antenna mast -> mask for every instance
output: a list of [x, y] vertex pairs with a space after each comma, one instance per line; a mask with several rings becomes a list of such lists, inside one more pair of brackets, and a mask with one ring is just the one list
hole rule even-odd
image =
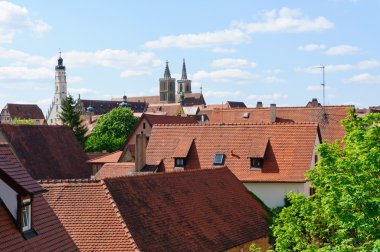
[[323, 76], [322, 82], [321, 84], [323, 91], [323, 106], [325, 106], [325, 66], [323, 65], [320, 66], [315, 68], [320, 68], [322, 70]]

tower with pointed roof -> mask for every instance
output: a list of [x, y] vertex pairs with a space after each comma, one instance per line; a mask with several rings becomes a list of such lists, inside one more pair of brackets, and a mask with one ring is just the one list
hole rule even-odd
[[66, 99], [67, 95], [67, 85], [66, 78], [65, 67], [63, 64], [63, 60], [61, 56], [61, 52], [59, 52], [58, 64], [55, 67], [55, 84], [54, 91], [55, 89], [54, 99], [48, 111], [47, 117], [47, 123], [50, 125], [59, 124], [59, 116], [61, 112], [61, 106], [64, 99]]
[[175, 78], [171, 78], [170, 69], [169, 71], [168, 61], [166, 61], [166, 65], [164, 75], [164, 77], [159, 79], [159, 84], [160, 84], [159, 88], [160, 92], [160, 103], [175, 103]]
[[183, 59], [182, 73], [181, 80], [177, 80], [177, 93], [179, 94], [184, 93], [182, 94], [188, 93], [192, 93], [191, 88], [191, 80], [189, 80], [187, 79], [187, 75], [186, 68], [185, 59]]

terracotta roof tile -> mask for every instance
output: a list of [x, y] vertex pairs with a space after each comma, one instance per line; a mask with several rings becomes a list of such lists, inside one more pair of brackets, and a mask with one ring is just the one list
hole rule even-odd
[[0, 133], [4, 133], [16, 155], [21, 162], [23, 166], [35, 180], [53, 178], [59, 179], [66, 178], [89, 178], [91, 175], [91, 167], [86, 164], [87, 159], [86, 155], [73, 133], [68, 127], [64, 126], [32, 125], [0, 125]]
[[194, 139], [192, 138], [181, 138], [178, 142], [177, 146], [174, 151], [173, 156], [173, 157], [182, 158], [186, 158], [190, 149]]
[[87, 161], [87, 163], [117, 163], [119, 160], [122, 153], [122, 151], [114, 151], [116, 152], [109, 153], [98, 158], [92, 159]]
[[43, 251], [78, 251], [76, 246], [50, 207], [41, 194], [34, 196], [33, 201], [32, 212], [33, 228], [37, 233], [38, 235], [28, 240], [25, 240], [21, 233], [16, 227], [13, 220], [4, 207], [0, 199], [0, 251], [4, 252], [11, 251], [34, 251], [38, 252]]
[[12, 104], [8, 103], [5, 107], [8, 111], [10, 115], [12, 118], [29, 119], [45, 119], [41, 109], [35, 104]]
[[118, 217], [118, 211], [107, 189], [100, 181], [45, 182], [43, 180], [42, 185], [50, 191], [44, 195], [50, 205], [77, 246], [82, 251], [136, 251], [136, 246], [125, 225], [122, 218]]
[[138, 248], [142, 251], [222, 251], [249, 242], [267, 235], [268, 226], [263, 216], [266, 212], [258, 202], [252, 198], [245, 188], [227, 168], [204, 170], [189, 172], [181, 172], [106, 179], [105, 183], [113, 198]]
[[258, 140], [252, 143], [250, 148], [249, 150], [248, 157], [259, 158], [264, 158], [265, 153], [269, 142], [269, 139], [262, 135], [257, 135], [256, 137], [255, 135], [255, 140]]
[[130, 173], [135, 171], [135, 163], [129, 162], [123, 162], [119, 163], [108, 163], [104, 164], [100, 170], [95, 174], [95, 178], [98, 179], [102, 179], [115, 177], [126, 176]]
[[151, 126], [157, 124], [197, 124], [197, 121], [192, 117], [173, 116], [161, 115], [143, 114], [144, 115], [140, 118], [144, 118], [148, 121]]
[[[276, 107], [276, 122], [312, 122], [319, 123], [320, 131], [321, 129], [322, 140], [329, 142], [342, 138], [345, 133], [340, 121], [346, 117], [349, 109], [353, 109], [353, 106], [326, 106], [322, 107]], [[269, 107], [264, 108], [228, 109], [214, 109], [210, 118], [210, 123], [267, 123], [271, 122], [271, 112]], [[249, 117], [243, 117], [243, 113], [249, 113]]]
[[21, 164], [14, 154], [9, 146], [0, 145], [0, 174], [4, 173], [3, 176], [8, 176], [12, 180], [18, 185], [22, 187], [26, 192], [31, 194], [38, 193], [45, 190], [32, 178]]
[[147, 110], [146, 109], [146, 113], [157, 113], [162, 115], [175, 116], [182, 114], [183, 114], [183, 110], [181, 104], [179, 103], [173, 103], [169, 104], [149, 104], [149, 106]]
[[[212, 165], [215, 153], [221, 153], [225, 155], [225, 165], [242, 181], [252, 181], [261, 182], [265, 181], [280, 182], [305, 182], [305, 172], [310, 168], [316, 141], [319, 137], [318, 130], [318, 125], [315, 123], [302, 123], [296, 124], [292, 123], [290, 124], [280, 124], [204, 125], [158, 125], [153, 127], [146, 153], [147, 160], [147, 164], [156, 164], [163, 159], [163, 167], [164, 171], [173, 171], [174, 167], [174, 163], [173, 154], [178, 146], [178, 142], [182, 139], [194, 138], [194, 142], [188, 154], [186, 161], [185, 169], [200, 169]], [[264, 166], [261, 171], [250, 170], [250, 157], [249, 152], [253, 145], [264, 146], [263, 141], [268, 143], [266, 150], [264, 161]]]

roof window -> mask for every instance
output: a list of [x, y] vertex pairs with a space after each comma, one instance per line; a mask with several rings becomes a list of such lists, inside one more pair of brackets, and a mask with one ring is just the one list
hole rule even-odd
[[249, 112], [244, 112], [243, 114], [243, 118], [249, 118], [250, 114]]
[[213, 162], [213, 165], [223, 165], [224, 163], [224, 159], [225, 155], [221, 153], [216, 153], [218, 154], [215, 154]]

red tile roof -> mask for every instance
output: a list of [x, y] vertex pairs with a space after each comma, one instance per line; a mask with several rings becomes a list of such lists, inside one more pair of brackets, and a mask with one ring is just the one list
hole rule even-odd
[[144, 118], [148, 121], [148, 123], [152, 126], [156, 124], [195, 124], [199, 123], [192, 117], [174, 116], [161, 115], [143, 114], [143, 115], [140, 120]]
[[18, 229], [17, 229], [12, 217], [10, 216], [0, 200], [0, 251], [4, 252], [11, 251], [34, 251], [38, 252], [43, 251], [79, 251], [73, 241], [65, 230], [55, 214], [41, 194], [40, 194], [33, 197], [32, 214], [33, 226], [32, 226], [38, 235], [26, 241]]
[[20, 160], [23, 166], [35, 180], [43, 179], [88, 178], [91, 176], [91, 166], [86, 164], [87, 157], [73, 133], [68, 127], [64, 126], [32, 125], [0, 125], [0, 133], [4, 133], [19, 160]]
[[42, 181], [42, 186], [49, 190], [44, 196], [47, 200], [62, 223], [65, 228], [81, 251], [136, 251], [136, 247], [135, 243], [118, 212], [115, 204], [106, 187], [100, 181], [96, 181], [46, 182]]
[[104, 164], [100, 170], [95, 174], [95, 179], [102, 179], [116, 177], [125, 176], [129, 174], [130, 172], [134, 172], [135, 170], [135, 163], [131, 162], [122, 162], [120, 163], [108, 163]]
[[249, 194], [245, 188], [227, 168], [181, 172], [105, 179], [105, 183], [121, 214], [138, 248], [142, 251], [222, 251], [249, 242], [267, 235], [268, 226], [263, 216], [266, 212], [260, 204]]
[[12, 104], [8, 103], [5, 107], [5, 109], [7, 109], [9, 113], [12, 118], [29, 119], [45, 119], [41, 109], [35, 104]]
[[9, 146], [3, 145], [0, 144], [0, 174], [3, 178], [8, 180], [12, 180], [14, 186], [19, 187], [23, 191], [27, 193], [33, 194], [38, 193], [44, 191], [40, 184], [32, 178], [21, 164], [14, 154]]
[[[340, 121], [346, 117], [349, 109], [353, 109], [353, 106], [326, 106], [322, 107], [276, 107], [276, 122], [312, 122], [319, 123], [320, 131], [321, 129], [322, 140], [329, 142], [342, 138], [345, 133]], [[210, 118], [210, 123], [266, 123], [271, 122], [271, 109], [267, 107], [265, 108], [228, 109], [214, 109]], [[243, 113], [249, 113], [249, 117], [243, 117]]]
[[186, 158], [190, 149], [194, 139], [192, 138], [181, 138], [178, 142], [176, 149], [174, 150], [173, 157], [180, 158]]
[[176, 116], [179, 115], [183, 114], [183, 112], [182, 105], [179, 103], [171, 103], [169, 104], [149, 104], [149, 107], [147, 108], [146, 113], [157, 113], [160, 115]]
[[[146, 153], [147, 160], [147, 164], [157, 164], [163, 159], [163, 169], [166, 171], [173, 171], [174, 165], [173, 155], [178, 147], [178, 142], [182, 139], [194, 138], [194, 142], [188, 154], [186, 161], [185, 169], [200, 169], [212, 165], [214, 157], [216, 153], [221, 153], [225, 155], [225, 165], [242, 181], [265, 182], [265, 181], [276, 182], [305, 182], [305, 172], [310, 168], [316, 141], [319, 137], [318, 125], [315, 123], [301, 123], [297, 124], [292, 123], [284, 124], [210, 125], [157, 125], [153, 127]], [[270, 139], [267, 146], [264, 161], [264, 166], [261, 171], [250, 169], [250, 152], [254, 145], [263, 146]]]
[[119, 160], [122, 153], [122, 151], [114, 151], [116, 152], [109, 153], [98, 158], [95, 158], [87, 161], [87, 163], [117, 163]]

